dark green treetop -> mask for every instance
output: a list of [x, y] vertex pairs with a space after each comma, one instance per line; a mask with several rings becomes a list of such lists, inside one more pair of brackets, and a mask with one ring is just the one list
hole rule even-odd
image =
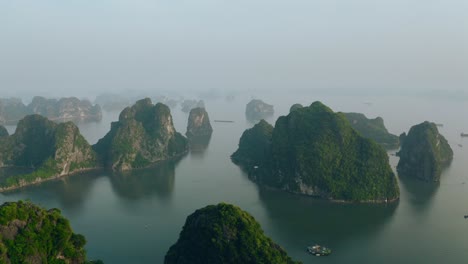
[[185, 224], [177, 242], [170, 248], [165, 257], [164, 263], [169, 264], [203, 264], [207, 263], [214, 264], [280, 264], [299, 263], [292, 260], [282, 248], [265, 235], [259, 224], [251, 215], [237, 207], [229, 204], [221, 203], [217, 205], [211, 205], [195, 211], [194, 213], [188, 216]]

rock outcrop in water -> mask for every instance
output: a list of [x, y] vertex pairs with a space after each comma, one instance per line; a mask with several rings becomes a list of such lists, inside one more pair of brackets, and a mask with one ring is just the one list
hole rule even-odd
[[20, 202], [8, 202], [0, 206], [0, 263], [61, 263], [80, 264], [103, 263], [102, 261], [90, 262], [86, 261], [86, 253], [84, 247], [86, 243], [85, 237], [79, 234], [73, 232], [67, 219], [62, 216], [60, 210], [56, 209], [46, 210], [31, 203], [19, 201]]
[[248, 120], [253, 120], [251, 121], [259, 120], [272, 116], [274, 113], [274, 109], [273, 105], [270, 105], [266, 103], [261, 100], [258, 100], [254, 99], [249, 102], [246, 107], [246, 116]]
[[439, 181], [442, 170], [450, 164], [453, 159], [453, 152], [447, 141], [439, 132], [435, 124], [426, 121], [418, 125], [413, 126], [409, 131], [408, 135], [404, 134], [401, 135], [401, 150], [397, 153], [400, 158], [397, 168], [399, 175], [404, 176], [413, 177], [427, 181]]
[[222, 203], [217, 205], [213, 205], [197, 210], [188, 217], [177, 242], [170, 248], [165, 257], [164, 264], [203, 264], [208, 263], [212, 264], [259, 263], [281, 263], [288, 264], [299, 263], [292, 260], [282, 248], [265, 235], [259, 224], [251, 215], [237, 207], [232, 205]]
[[368, 119], [364, 114], [358, 113], [343, 113], [351, 124], [352, 127], [362, 135], [367, 138], [374, 140], [381, 145], [386, 149], [395, 149], [399, 147], [399, 140], [398, 136], [389, 133], [386, 128], [384, 124], [384, 120], [380, 117], [373, 119]]
[[105, 94], [101, 94], [97, 96], [94, 102], [94, 103], [99, 105], [106, 111], [122, 111], [124, 108], [132, 105], [132, 102], [136, 102], [133, 99], [126, 97], [122, 95], [106, 93]]
[[211, 135], [213, 131], [209, 118], [207, 111], [203, 108], [197, 107], [199, 108], [193, 108], [190, 112], [188, 120], [188, 124], [187, 129], [186, 136], [190, 138], [193, 137], [209, 136]]
[[102, 114], [101, 109], [99, 105], [93, 105], [87, 100], [81, 100], [75, 97], [64, 98], [58, 99], [47, 99], [43, 97], [36, 96], [28, 106], [31, 113], [38, 114], [46, 117], [52, 120], [63, 121], [98, 121], [102, 119]]
[[233, 162], [242, 166], [253, 180], [261, 184], [285, 190], [294, 193], [302, 194], [336, 200], [370, 202], [383, 202], [395, 200], [399, 197], [399, 191], [396, 179], [390, 167], [387, 154], [383, 148], [373, 141], [365, 138], [358, 134], [350, 125], [343, 114], [334, 112], [320, 102], [315, 102], [311, 106], [297, 109], [278, 119], [274, 128], [263, 121], [244, 133], [240, 139], [239, 148], [232, 156]]
[[58, 177], [94, 168], [98, 166], [95, 152], [80, 133], [78, 128], [73, 123], [69, 122], [57, 124], [39, 115], [30, 115], [21, 120], [18, 125], [14, 134], [10, 136], [0, 138], [0, 167], [26, 167], [34, 170], [32, 173], [8, 177], [0, 182], [0, 190], [7, 190], [12, 189]]
[[21, 99], [15, 98], [0, 98], [0, 124], [7, 125], [13, 125], [15, 124], [26, 115], [30, 114], [30, 112], [27, 107], [22, 103]]
[[156, 162], [169, 159], [180, 156], [188, 151], [188, 143], [186, 138], [176, 131], [174, 127], [170, 110], [166, 105], [159, 103], [153, 105], [150, 99], [146, 98], [138, 101], [131, 107], [126, 108], [120, 113], [119, 121], [111, 123], [111, 129], [104, 138], [100, 139], [93, 147], [102, 159], [105, 166], [118, 171], [146, 167]]
[[12, 125], [16, 124], [27, 115], [38, 114], [55, 121], [99, 121], [102, 117], [101, 109], [99, 105], [92, 105], [88, 100], [80, 100], [74, 97], [57, 99], [47, 99], [36, 95], [28, 106], [24, 105], [21, 99], [17, 99], [13, 98], [9, 99], [0, 99], [0, 124], [5, 124]]
[[203, 100], [198, 101], [196, 100], [184, 100], [181, 104], [182, 108], [182, 111], [186, 113], [190, 112], [192, 109], [197, 108], [205, 108], [205, 105]]
[[0, 137], [4, 137], [9, 136], [9, 134], [7, 130], [4, 126], [0, 125]]

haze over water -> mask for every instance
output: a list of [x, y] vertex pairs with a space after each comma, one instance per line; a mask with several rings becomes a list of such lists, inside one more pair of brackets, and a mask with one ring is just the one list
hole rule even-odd
[[[230, 103], [222, 99], [205, 101], [211, 119], [229, 119], [236, 123], [212, 123], [214, 132], [210, 142], [205, 148], [201, 146], [178, 161], [165, 162], [147, 170], [139, 170], [126, 174], [115, 175], [105, 172], [78, 175], [0, 195], [1, 202], [22, 199], [28, 199], [47, 208], [59, 207], [77, 232], [84, 234], [88, 241], [87, 247], [90, 257], [103, 259], [106, 263], [161, 263], [168, 248], [176, 241], [187, 216], [200, 207], [225, 201], [235, 204], [252, 214], [260, 223], [268, 236], [285, 248], [292, 257], [305, 262], [332, 263], [455, 263], [468, 258], [467, 242], [468, 234], [467, 222], [463, 217], [468, 211], [468, 207], [465, 202], [468, 198], [467, 151], [468, 142], [458, 136], [468, 125], [462, 122], [468, 107], [464, 102], [395, 97], [390, 100], [386, 97], [315, 96], [311, 94], [304, 96], [287, 95], [279, 96], [265, 94], [261, 98], [275, 105], [276, 115], [267, 121], [273, 123], [277, 116], [286, 114], [293, 103], [299, 102], [307, 105], [316, 100], [320, 100], [336, 111], [354, 111], [364, 113], [370, 117], [382, 116], [390, 132], [397, 134], [408, 130], [410, 126], [428, 120], [444, 124], [440, 131], [448, 140], [455, 153], [452, 165], [443, 173], [440, 184], [400, 179], [401, 198], [399, 202], [387, 205], [338, 204], [261, 188], [253, 182], [235, 165], [231, 162], [229, 156], [235, 151], [242, 132], [253, 124], [244, 119], [245, 105], [251, 97], [238, 97]], [[118, 113], [105, 113], [104, 118], [100, 123], [80, 125], [81, 131], [92, 144], [105, 134]], [[305, 247], [314, 243], [321, 243], [332, 248], [335, 252], [327, 258], [317, 258], [305, 253]], [[185, 133], [188, 116], [177, 107], [172, 112], [177, 131]], [[397, 157], [389, 156], [393, 169], [397, 163]], [[363, 103], [371, 101], [372, 107]], [[466, 145], [462, 149], [457, 144]]]
[[468, 50], [468, 2], [459, 0], [350, 0], [346, 1], [328, 0], [245, 0], [229, 1], [207, 0], [188, 1], [150, 0], [41, 0], [0, 0], [0, 86], [3, 96], [19, 96], [31, 97], [39, 93], [48, 96], [66, 96], [75, 95], [91, 97], [103, 91], [155, 91], [232, 90], [244, 92], [254, 90], [317, 90], [335, 94], [364, 94], [402, 95], [443, 91], [445, 96], [468, 98]]

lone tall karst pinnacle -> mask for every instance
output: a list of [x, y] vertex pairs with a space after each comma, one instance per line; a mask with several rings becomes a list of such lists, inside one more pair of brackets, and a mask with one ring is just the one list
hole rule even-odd
[[188, 138], [197, 137], [211, 136], [211, 135], [213, 131], [209, 118], [208, 114], [205, 108], [197, 107], [198, 108], [193, 108], [190, 112], [188, 120], [187, 130], [186, 135]]
[[125, 108], [120, 114], [119, 121], [111, 123], [111, 130], [101, 139], [93, 147], [99, 155], [106, 167], [119, 171], [132, 169], [146, 167], [156, 162], [180, 156], [188, 151], [188, 144], [187, 139], [175, 130], [169, 107], [161, 103], [153, 105], [150, 99], [148, 98], [137, 101], [133, 106]]
[[308, 107], [298, 108], [277, 120], [274, 128], [263, 120], [250, 129], [245, 131], [241, 137], [238, 150], [231, 156], [232, 160], [244, 168], [252, 179], [261, 184], [285, 190], [289, 192], [314, 196], [335, 200], [369, 202], [383, 202], [396, 200], [399, 196], [398, 184], [389, 164], [389, 159], [385, 150], [375, 142], [362, 136], [352, 128], [345, 116], [341, 113], [334, 113], [331, 109], [319, 102], [315, 102]]
[[203, 264], [207, 263], [214, 264], [254, 264], [258, 263], [287, 264], [292, 264], [299, 263], [292, 260], [282, 248], [265, 235], [259, 224], [251, 215], [237, 207], [229, 204], [222, 203], [217, 205], [210, 205], [196, 211], [188, 217], [177, 242], [170, 248], [165, 257], [164, 264]]
[[402, 176], [413, 177], [427, 181], [439, 181], [443, 169], [449, 165], [453, 159], [453, 152], [447, 141], [439, 132], [436, 124], [427, 121], [412, 127], [407, 136], [405, 133], [400, 136], [401, 140], [401, 150], [397, 153], [400, 158], [397, 168], [398, 174]]
[[50, 179], [98, 167], [96, 154], [88, 143], [80, 133], [76, 125], [70, 122], [57, 124], [39, 115], [29, 115], [20, 121], [13, 135], [0, 138], [0, 167], [16, 167], [29, 168], [34, 171], [29, 173], [7, 177], [0, 182], [0, 190], [14, 189], [23, 186], [44, 181]]

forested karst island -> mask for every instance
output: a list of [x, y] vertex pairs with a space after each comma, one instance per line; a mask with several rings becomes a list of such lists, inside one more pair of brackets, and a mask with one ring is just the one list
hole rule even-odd
[[247, 119], [252, 121], [256, 121], [272, 116], [274, 113], [274, 106], [266, 103], [261, 100], [256, 99], [252, 99], [246, 106], [246, 110], [245, 114]]
[[399, 196], [399, 188], [395, 177], [390, 167], [388, 156], [384, 149], [372, 140], [365, 138], [355, 131], [342, 113], [334, 113], [331, 109], [319, 102], [314, 102], [308, 107], [298, 108], [277, 120], [274, 128], [263, 120], [249, 130], [245, 131], [241, 137], [238, 150], [231, 156], [232, 160], [244, 168], [253, 180], [261, 184], [300, 194], [320, 197], [333, 200], [368, 202], [383, 202], [396, 200]]
[[12, 263], [46, 263], [69, 264], [81, 264], [104, 263], [101, 261], [87, 261], [84, 247], [86, 243], [85, 237], [79, 234], [74, 233], [70, 226], [69, 221], [62, 216], [60, 210], [56, 209], [46, 210], [31, 203], [19, 201], [20, 202], [8, 202], [0, 206], [0, 262], [5, 264]]
[[217, 205], [211, 205], [195, 211], [194, 213], [188, 216], [177, 242], [170, 248], [165, 257], [164, 264], [203, 264], [207, 263], [218, 264], [234, 264], [241, 263], [250, 264], [263, 263], [288, 264], [301, 263], [292, 260], [282, 248], [265, 235], [258, 222], [249, 214], [238, 207], [229, 204], [221, 203]]
[[38, 114], [42, 115], [52, 120], [63, 121], [97, 121], [101, 120], [102, 116], [101, 107], [98, 105], [92, 105], [90, 101], [86, 100], [81, 100], [75, 97], [62, 98], [58, 99], [48, 99], [40, 96], [36, 96], [28, 106], [31, 113]]
[[188, 151], [188, 144], [187, 139], [175, 130], [169, 107], [160, 103], [153, 105], [150, 99], [148, 98], [137, 101], [133, 106], [125, 108], [120, 114], [119, 121], [111, 123], [111, 130], [92, 147], [98, 154], [105, 166], [120, 171], [145, 167], [150, 165], [156, 162], [180, 156]]
[[445, 138], [439, 132], [436, 124], [427, 121], [420, 124], [413, 126], [409, 131], [407, 136], [405, 132], [400, 136], [401, 140], [401, 149], [397, 154], [400, 158], [397, 168], [398, 174], [402, 176], [412, 177], [427, 181], [439, 181], [443, 169], [449, 165], [453, 159], [453, 151]]
[[57, 124], [39, 115], [30, 115], [21, 120], [18, 125], [14, 134], [10, 136], [0, 137], [0, 167], [13, 167], [30, 168], [34, 171], [30, 173], [13, 176], [3, 179], [0, 184], [0, 190], [14, 189], [23, 186], [44, 181], [50, 179], [98, 167], [97, 158], [96, 154], [86, 140], [80, 133], [76, 125], [70, 122]]
[[105, 167], [118, 171], [147, 167], [157, 162], [178, 157], [188, 152], [188, 140], [175, 130], [169, 108], [161, 103], [153, 105], [150, 99], [142, 99], [134, 105], [123, 110], [118, 121], [111, 124], [111, 130], [94, 145], [90, 146], [81, 134], [76, 125], [71, 122], [62, 123], [58, 124], [39, 115], [33, 115], [27, 116], [19, 122], [14, 134], [10, 136], [6, 135], [0, 138], [0, 168], [16, 167], [29, 169], [29, 173], [13, 175], [0, 179], [0, 191], [10, 190], [71, 174], [88, 170]]
[[181, 110], [186, 113], [189, 113], [192, 109], [197, 108], [205, 108], [205, 105], [203, 100], [192, 100], [188, 99], [190, 100], [184, 100], [181, 104]]
[[345, 117], [350, 121], [351, 126], [363, 136], [370, 139], [374, 140], [381, 145], [386, 149], [397, 149], [399, 146], [399, 137], [388, 132], [384, 124], [383, 118], [379, 117], [372, 119], [367, 118], [364, 114], [358, 113], [344, 113]]
[[22, 100], [18, 98], [0, 98], [0, 124], [4, 125], [8, 125], [15, 124], [27, 115], [31, 113], [27, 106], [23, 104]]

